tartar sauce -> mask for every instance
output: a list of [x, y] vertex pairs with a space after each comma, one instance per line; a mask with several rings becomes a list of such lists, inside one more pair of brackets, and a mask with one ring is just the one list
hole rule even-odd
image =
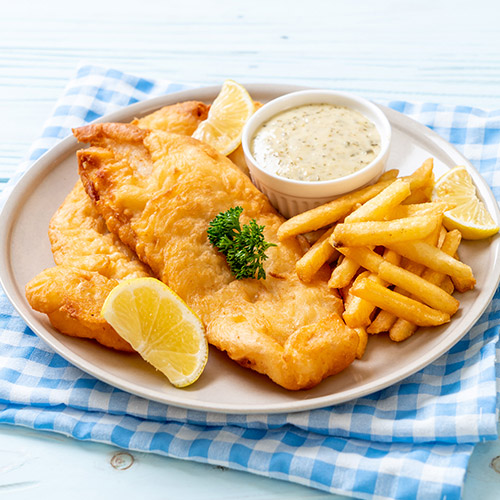
[[303, 105], [281, 112], [263, 123], [254, 136], [251, 143], [252, 153], [259, 164], [266, 170], [279, 176], [295, 180], [310, 181], [320, 181], [331, 180], [346, 176], [361, 169], [375, 159], [380, 150], [380, 136], [374, 124], [358, 112], [348, 108], [324, 103]]

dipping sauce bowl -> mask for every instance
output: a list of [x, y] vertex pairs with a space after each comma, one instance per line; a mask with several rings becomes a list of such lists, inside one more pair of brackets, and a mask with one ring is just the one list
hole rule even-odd
[[[383, 172], [389, 153], [391, 138], [391, 126], [383, 111], [377, 106], [368, 100], [348, 93], [325, 90], [305, 90], [284, 95], [265, 104], [252, 116], [245, 126], [242, 137], [242, 146], [253, 182], [268, 197], [270, 201], [281, 214], [288, 218], [327, 202], [341, 195], [359, 188], [371, 182]], [[317, 175], [297, 174], [300, 168], [296, 166], [296, 159], [277, 158], [283, 150], [288, 151], [293, 133], [292, 129], [305, 120], [308, 131], [313, 129], [313, 135], [324, 136], [325, 129], [332, 127], [343, 139], [335, 146], [340, 153], [345, 153], [344, 157], [356, 156], [355, 152], [338, 150], [340, 143], [350, 148], [359, 142], [366, 142], [367, 137], [363, 137], [358, 142], [359, 134], [373, 134], [373, 125], [378, 139], [375, 151], [370, 151], [369, 163], [360, 163], [355, 172], [345, 164], [348, 173], [344, 175], [326, 171], [330, 167], [323, 165], [322, 160], [318, 160], [318, 169], [326, 180], [300, 180], [300, 177], [314, 179]], [[266, 155], [271, 161], [266, 162], [265, 157], [253, 149], [255, 136], [268, 124], [273, 127], [277, 152]], [[335, 155], [332, 151], [327, 138], [317, 145], [313, 140], [307, 147], [317, 150], [318, 158]], [[346, 111], [347, 121], [345, 126], [333, 115], [329, 124], [322, 108], [333, 108], [333, 111]], [[369, 127], [359, 126], [357, 131], [358, 137], [351, 140], [344, 135], [349, 133], [349, 117], [355, 125], [361, 119]], [[330, 168], [339, 168], [340, 173], [345, 170], [341, 159]], [[311, 108], [321, 117], [321, 121], [313, 115], [303, 118]], [[283, 115], [287, 118], [277, 122], [276, 115]], [[316, 169], [309, 161], [309, 168]], [[330, 106], [308, 106], [310, 105], [332, 105]], [[280, 169], [275, 168], [279, 162]], [[323, 146], [325, 151], [319, 151]]]

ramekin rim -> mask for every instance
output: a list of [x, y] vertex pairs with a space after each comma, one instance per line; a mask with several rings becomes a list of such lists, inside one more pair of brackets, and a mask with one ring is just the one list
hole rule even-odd
[[[389, 121], [382, 109], [375, 103], [354, 93], [327, 89], [307, 89], [288, 93], [271, 100], [266, 103], [252, 115], [245, 125], [243, 130], [241, 142], [245, 158], [249, 157], [253, 168], [257, 169], [261, 175], [262, 174], [284, 184], [288, 184], [291, 186], [297, 186], [306, 185], [312, 187], [324, 187], [329, 185], [333, 186], [348, 182], [368, 171], [381, 161], [387, 153], [390, 147], [392, 136], [392, 129]], [[250, 149], [250, 141], [251, 139], [249, 130], [254, 126], [254, 133], [263, 120], [254, 125], [263, 114], [266, 114], [270, 107], [275, 106], [293, 98], [298, 95], [318, 95], [321, 94], [343, 97], [353, 100], [371, 109], [383, 125], [382, 127], [371, 119], [367, 117], [376, 127], [381, 137], [381, 148], [377, 156], [368, 164], [361, 169], [351, 174], [334, 179], [319, 181], [306, 181], [291, 179], [277, 175], [262, 168], [255, 158]], [[276, 110], [269, 118], [281, 112], [294, 107], [294, 105], [289, 105]]]

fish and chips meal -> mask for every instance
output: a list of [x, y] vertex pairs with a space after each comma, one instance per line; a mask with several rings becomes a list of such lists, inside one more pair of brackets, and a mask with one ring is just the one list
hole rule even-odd
[[[240, 146], [242, 127], [257, 107], [244, 88], [228, 80], [212, 105], [191, 101], [171, 105], [128, 123], [95, 123], [73, 130], [76, 140], [89, 146], [77, 151], [80, 178], [49, 223], [49, 238], [56, 265], [41, 272], [26, 285], [26, 296], [33, 309], [46, 314], [54, 328], [64, 334], [94, 340], [107, 347], [140, 354], [179, 388], [192, 383], [200, 376], [207, 359], [207, 342], [225, 353], [237, 363], [265, 375], [284, 388], [294, 390], [311, 388], [363, 356], [370, 335], [386, 332], [393, 341], [401, 342], [421, 328], [448, 323], [461, 305], [453, 293], [462, 293], [476, 286], [472, 269], [457, 256], [461, 239], [492, 236], [498, 229], [479, 199], [464, 167], [456, 167], [435, 182], [432, 159], [428, 159], [411, 174], [400, 178], [398, 170], [385, 171], [374, 183], [285, 220], [251, 181]], [[472, 202], [476, 208], [472, 219], [468, 208]]]

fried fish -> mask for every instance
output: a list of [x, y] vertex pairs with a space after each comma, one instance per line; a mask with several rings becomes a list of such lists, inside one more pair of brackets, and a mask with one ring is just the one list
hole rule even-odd
[[[339, 316], [343, 308], [342, 301], [330, 291], [320, 276], [309, 284], [302, 283], [296, 275], [295, 264], [302, 254], [301, 246], [294, 237], [279, 243], [276, 233], [283, 220], [270, 204], [268, 200], [232, 162], [209, 146], [189, 137], [161, 131], [145, 130], [133, 125], [106, 123], [86, 126], [75, 130], [74, 134], [80, 142], [90, 143], [90, 147], [77, 152], [80, 175], [86, 191], [108, 228], [150, 268], [155, 276], [168, 285], [198, 313], [205, 325], [209, 342], [242, 365], [264, 374], [283, 387], [294, 390], [312, 387], [328, 376], [340, 372], [354, 360], [358, 341], [356, 332], [347, 327]], [[206, 232], [209, 223], [217, 214], [235, 206], [243, 207], [242, 224], [254, 218], [264, 227], [265, 240], [277, 244], [267, 250], [268, 259], [265, 263], [267, 280], [246, 279], [235, 280], [224, 257], [209, 243]]]
[[[109, 292], [118, 284], [118, 280], [152, 275], [151, 270], [136, 257], [134, 253], [108, 230], [79, 180], [50, 221], [49, 237], [56, 266], [45, 270], [26, 285], [26, 299], [35, 310], [47, 314], [54, 328], [65, 334], [78, 337], [94, 339], [105, 346], [125, 351], [134, 351], [101, 316], [100, 311]], [[192, 134], [200, 122], [207, 118], [209, 106], [199, 101], [190, 101], [164, 107], [142, 118], [133, 120], [136, 125], [143, 128], [154, 127], [187, 135]]]
[[139, 119], [135, 118], [131, 123], [139, 127], [144, 129], [169, 131], [183, 135], [192, 135], [200, 123], [207, 118], [210, 106], [200, 101], [188, 101], [166, 106]]

